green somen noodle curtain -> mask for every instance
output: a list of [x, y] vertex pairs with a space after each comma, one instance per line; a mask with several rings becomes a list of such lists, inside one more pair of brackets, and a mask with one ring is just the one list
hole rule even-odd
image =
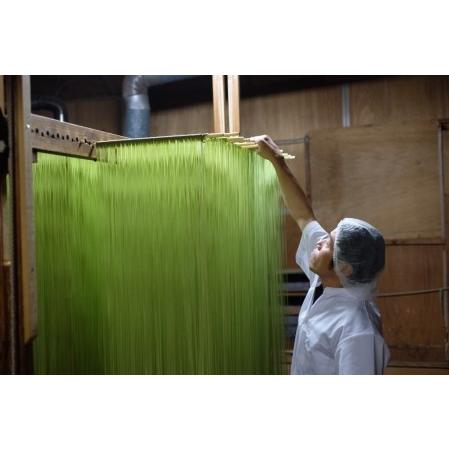
[[38, 336], [34, 344], [35, 373], [44, 374], [275, 374], [281, 372], [282, 354], [282, 314], [279, 294], [281, 241], [278, 185], [273, 167], [250, 151], [242, 149], [226, 140], [204, 136], [114, 143], [99, 147], [97, 162], [51, 155], [40, 154], [34, 172], [38, 292]]

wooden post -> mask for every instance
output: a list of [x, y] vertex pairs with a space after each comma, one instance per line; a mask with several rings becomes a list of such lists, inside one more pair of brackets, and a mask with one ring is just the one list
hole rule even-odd
[[239, 75], [227, 75], [228, 85], [228, 106], [229, 128], [229, 132], [234, 133], [232, 132], [240, 133], [240, 115], [239, 104], [240, 100], [239, 85]]
[[225, 133], [225, 98], [224, 79], [224, 75], [213, 75], [213, 102], [214, 124], [214, 133]]
[[[29, 121], [31, 112], [30, 83], [29, 76], [11, 76], [11, 95], [9, 103], [9, 113], [12, 124], [12, 140], [11, 144], [13, 205], [14, 217], [14, 236], [15, 248], [13, 265], [19, 318], [19, 342], [22, 349], [36, 336], [37, 328], [37, 309], [36, 296], [34, 222], [32, 182], [32, 150], [30, 142]], [[22, 353], [21, 358], [21, 364], [26, 363]], [[22, 373], [24, 368], [19, 368]]]

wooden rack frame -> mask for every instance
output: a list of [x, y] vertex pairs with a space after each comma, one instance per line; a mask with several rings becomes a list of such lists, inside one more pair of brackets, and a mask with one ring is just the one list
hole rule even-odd
[[[31, 113], [31, 93], [29, 76], [0, 76], [0, 109], [6, 114], [8, 128], [7, 135], [0, 135], [0, 242], [0, 354], [0, 374], [17, 374], [32, 373], [32, 358], [31, 343], [37, 332], [37, 307], [33, 194], [32, 185], [32, 164], [36, 159], [39, 152], [71, 157], [96, 160], [96, 148], [106, 143], [121, 143], [127, 141], [126, 137], [37, 115]], [[240, 136], [239, 79], [238, 75], [228, 75], [228, 132], [226, 132], [225, 95], [224, 76], [213, 76], [214, 133], [134, 139], [151, 141], [170, 138], [208, 136], [225, 139], [245, 149], [257, 149], [258, 145], [246, 138]], [[11, 181], [7, 202], [8, 176]], [[285, 159], [292, 159], [291, 155], [284, 153]], [[3, 143], [8, 142], [8, 149]]]
[[67, 156], [92, 159], [95, 148], [95, 143], [99, 141], [118, 140], [123, 140], [127, 138], [118, 135], [84, 127], [73, 124], [52, 119], [37, 115], [31, 114], [28, 127], [31, 140], [30, 144], [33, 150], [36, 151]]
[[[100, 145], [104, 142], [123, 142], [126, 137], [32, 114], [31, 107], [30, 76], [0, 76], [0, 109], [6, 115], [8, 129], [5, 135], [0, 135], [0, 266], [0, 374], [32, 373], [32, 356], [30, 343], [37, 333], [37, 312], [33, 201], [32, 182], [32, 163], [38, 152], [96, 160], [96, 144]], [[222, 137], [244, 148], [253, 149], [258, 148], [254, 143], [238, 135], [240, 130], [239, 99], [239, 76], [228, 76], [230, 133], [225, 132], [224, 76], [213, 76], [214, 123], [215, 137]], [[6, 196], [8, 175], [11, 181], [8, 202]], [[158, 137], [149, 140], [164, 138]]]

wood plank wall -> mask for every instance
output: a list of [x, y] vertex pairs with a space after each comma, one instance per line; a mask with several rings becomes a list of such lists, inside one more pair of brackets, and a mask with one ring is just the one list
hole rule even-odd
[[121, 97], [103, 97], [99, 98], [79, 99], [70, 101], [66, 103], [69, 122], [79, 125], [117, 134], [121, 134]]
[[310, 142], [310, 161], [313, 208], [320, 223], [327, 229], [333, 229], [339, 220], [347, 216], [354, 216], [370, 222], [380, 230], [386, 239], [396, 239], [441, 238], [438, 149], [438, 131], [436, 125], [428, 120], [407, 125], [400, 124], [343, 128], [313, 131], [309, 132]]
[[397, 76], [371, 80], [366, 82], [354, 83], [350, 85], [350, 111], [351, 125], [354, 126], [393, 123], [408, 121], [429, 120], [438, 118], [449, 117], [449, 76]]
[[[364, 83], [354, 83], [350, 85], [350, 126], [373, 125], [398, 125], [405, 122], [414, 122], [449, 117], [449, 76], [426, 76], [420, 77], [410, 76], [408, 77], [390, 77], [374, 80]], [[446, 360], [445, 347], [445, 334], [442, 305], [437, 294], [422, 296], [379, 299], [384, 325], [384, 330], [393, 360], [405, 361], [436, 362]], [[381, 292], [395, 292], [407, 289], [415, 290], [443, 287], [444, 264], [441, 246], [413, 245], [411, 246], [387, 246], [387, 267], [381, 281]], [[421, 204], [425, 207], [435, 200], [435, 194], [430, 198], [421, 198]], [[429, 224], [436, 229], [441, 226], [436, 215]], [[417, 176], [417, 183], [421, 183], [421, 177]], [[434, 204], [435, 210], [440, 208]], [[428, 169], [429, 164], [424, 162]]]
[[[350, 83], [349, 88], [350, 126], [381, 125], [398, 125], [412, 122], [449, 117], [449, 76], [402, 76], [380, 78], [367, 81]], [[317, 130], [342, 127], [342, 85], [329, 87], [305, 89], [293, 92], [243, 99], [241, 103], [241, 133], [246, 136], [269, 133], [275, 140], [294, 139]], [[444, 360], [442, 319], [439, 300], [431, 295], [421, 298], [398, 298], [380, 301], [383, 315], [386, 336], [396, 360], [439, 361]], [[404, 245], [387, 247], [387, 269], [382, 279], [381, 288], [384, 292], [402, 291], [405, 287], [415, 289], [440, 287], [442, 282], [441, 247], [429, 245]], [[200, 104], [188, 107], [152, 113], [151, 127], [153, 135], [166, 135], [212, 131], [212, 104]], [[95, 100], [78, 100], [67, 103], [71, 122], [120, 134], [120, 98], [103, 98]], [[294, 255], [301, 235], [294, 222], [287, 216], [284, 226], [286, 247], [285, 268], [295, 268]], [[296, 155], [296, 159], [288, 164], [301, 183], [305, 187], [305, 170], [304, 145], [296, 144], [288, 147], [288, 151]], [[426, 235], [435, 235], [441, 230], [436, 220], [435, 209], [423, 206], [431, 219], [425, 230]], [[421, 231], [414, 227], [412, 237]], [[410, 213], [410, 221], [417, 219]], [[417, 164], [415, 168], [419, 171], [421, 166]], [[432, 179], [425, 177], [431, 184]]]
[[[442, 305], [438, 294], [433, 293], [414, 296], [407, 296], [384, 298], [379, 298], [379, 305], [382, 316], [384, 336], [389, 346], [392, 360], [424, 362], [436, 362], [445, 360], [445, 331]], [[442, 287], [443, 283], [443, 260], [442, 247], [435, 245], [391, 245], [386, 248], [386, 267], [380, 281], [380, 293], [392, 293], [408, 291], [434, 289]]]

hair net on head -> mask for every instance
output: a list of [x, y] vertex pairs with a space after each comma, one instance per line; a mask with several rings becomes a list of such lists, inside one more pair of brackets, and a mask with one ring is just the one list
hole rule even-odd
[[344, 288], [356, 288], [353, 292], [360, 296], [371, 296], [375, 295], [378, 276], [384, 267], [385, 259], [385, 243], [381, 234], [375, 227], [364, 221], [352, 218], [345, 218], [339, 222], [337, 228], [333, 254], [334, 268]]

